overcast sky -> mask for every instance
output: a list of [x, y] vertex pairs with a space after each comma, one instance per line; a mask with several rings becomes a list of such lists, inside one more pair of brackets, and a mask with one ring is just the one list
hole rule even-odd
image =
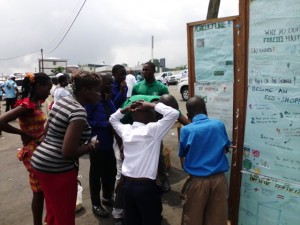
[[[126, 63], [131, 67], [145, 62], [151, 59], [151, 36], [154, 35], [154, 47], [153, 56], [158, 59], [166, 57], [166, 67], [170, 68], [187, 64], [187, 40], [186, 23], [205, 20], [208, 6], [209, 0], [105, 0], [86, 0], [81, 12], [63, 42], [51, 53], [62, 39], [85, 0], [0, 0], [0, 75], [18, 72], [34, 72], [38, 65], [38, 60], [41, 56], [40, 48], [44, 50], [44, 58], [54, 57], [68, 60], [68, 65], [94, 63], [112, 65]], [[233, 16], [238, 15], [238, 0], [221, 0], [219, 17]], [[34, 54], [26, 55], [26, 54], [36, 51]], [[17, 56], [23, 57], [13, 58]]]

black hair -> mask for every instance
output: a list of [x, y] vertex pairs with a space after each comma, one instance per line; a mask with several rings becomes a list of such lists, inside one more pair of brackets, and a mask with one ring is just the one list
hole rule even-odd
[[207, 115], [206, 103], [205, 103], [204, 99], [198, 96], [194, 96], [188, 100], [186, 104], [187, 112], [192, 116], [196, 116], [198, 114], [203, 114]]
[[47, 74], [40, 72], [41, 73], [27, 74], [25, 77], [22, 84], [22, 89], [21, 98], [30, 97], [34, 96], [36, 84], [44, 85], [48, 84], [46, 83], [52, 80], [50, 78]]
[[154, 72], [156, 67], [155, 64], [151, 62], [147, 62], [147, 63], [144, 64], [147, 65], [145, 64], [149, 65], [150, 67], [151, 68], [152, 68]]
[[56, 85], [60, 84], [59, 83], [59, 81], [57, 77], [52, 77], [51, 79], [53, 84]]
[[116, 72], [120, 69], [125, 69], [125, 67], [123, 65], [117, 64], [113, 66], [112, 70], [112, 74], [118, 73]]
[[179, 106], [177, 101], [173, 95], [167, 94], [165, 94], [161, 96], [159, 100], [159, 102], [160, 102], [177, 110], [179, 110]]
[[63, 82], [67, 81], [69, 78], [70, 77], [66, 74], [60, 76], [59, 75], [58, 80], [60, 84]]
[[89, 89], [97, 86], [102, 84], [102, 80], [100, 76], [99, 75], [95, 73], [91, 73], [86, 71], [80, 71], [77, 73], [72, 75], [72, 83], [73, 95], [78, 96], [83, 87], [89, 88]]

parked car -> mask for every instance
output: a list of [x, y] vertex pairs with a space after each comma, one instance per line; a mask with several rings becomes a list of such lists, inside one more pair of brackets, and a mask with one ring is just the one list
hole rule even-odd
[[172, 85], [172, 84], [176, 85], [180, 79], [181, 75], [179, 74], [174, 74], [172, 75], [167, 77], [167, 85]]
[[186, 101], [189, 99], [189, 92], [188, 81], [188, 77], [181, 79], [178, 84], [177, 87], [177, 89], [181, 94], [183, 100]]

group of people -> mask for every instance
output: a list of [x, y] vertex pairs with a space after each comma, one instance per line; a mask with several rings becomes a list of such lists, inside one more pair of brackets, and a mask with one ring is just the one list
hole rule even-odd
[[[46, 211], [45, 222], [49, 225], [75, 225], [75, 210], [77, 190], [77, 178], [79, 166], [79, 157], [88, 154], [90, 159], [89, 184], [92, 210], [95, 215], [104, 218], [110, 215], [103, 205], [113, 207], [112, 213], [116, 225], [126, 224], [131, 225], [160, 225], [162, 218], [162, 207], [161, 194], [170, 190], [163, 151], [163, 139], [177, 119], [183, 126], [180, 133], [179, 155], [183, 168], [189, 175], [184, 193], [186, 200], [183, 208], [182, 223], [186, 225], [203, 224], [222, 225], [227, 223], [227, 185], [224, 172], [228, 170], [228, 163], [225, 153], [230, 144], [222, 121], [208, 119], [204, 100], [197, 96], [189, 99], [186, 105], [188, 118], [181, 114], [176, 99], [169, 92], [166, 86], [154, 79], [155, 65], [150, 62], [143, 64], [143, 80], [133, 85], [131, 91], [128, 84], [131, 78], [123, 65], [115, 65], [112, 69], [112, 74], [105, 73], [99, 74], [80, 71], [71, 76], [72, 95], [60, 90], [66, 95], [54, 101], [47, 119], [40, 105], [48, 98], [53, 83], [45, 73], [30, 73], [24, 78], [21, 97], [16, 103], [15, 108], [0, 116], [0, 130], [21, 136], [23, 146], [17, 156], [24, 164], [29, 173], [30, 185], [33, 193], [32, 208], [34, 225], [43, 225], [43, 207], [45, 199]], [[19, 118], [20, 129], [8, 123]]]

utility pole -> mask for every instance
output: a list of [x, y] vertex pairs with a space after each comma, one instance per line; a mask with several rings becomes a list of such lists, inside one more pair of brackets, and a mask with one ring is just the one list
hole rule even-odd
[[218, 13], [220, 5], [220, 1], [222, 0], [210, 0], [208, 8], [207, 19], [211, 19], [218, 18]]
[[153, 57], [154, 43], [154, 37], [152, 34], [151, 41], [151, 61], [153, 64]]
[[42, 63], [42, 72], [44, 72], [44, 68], [43, 55], [43, 49], [41, 49], [41, 53]]

